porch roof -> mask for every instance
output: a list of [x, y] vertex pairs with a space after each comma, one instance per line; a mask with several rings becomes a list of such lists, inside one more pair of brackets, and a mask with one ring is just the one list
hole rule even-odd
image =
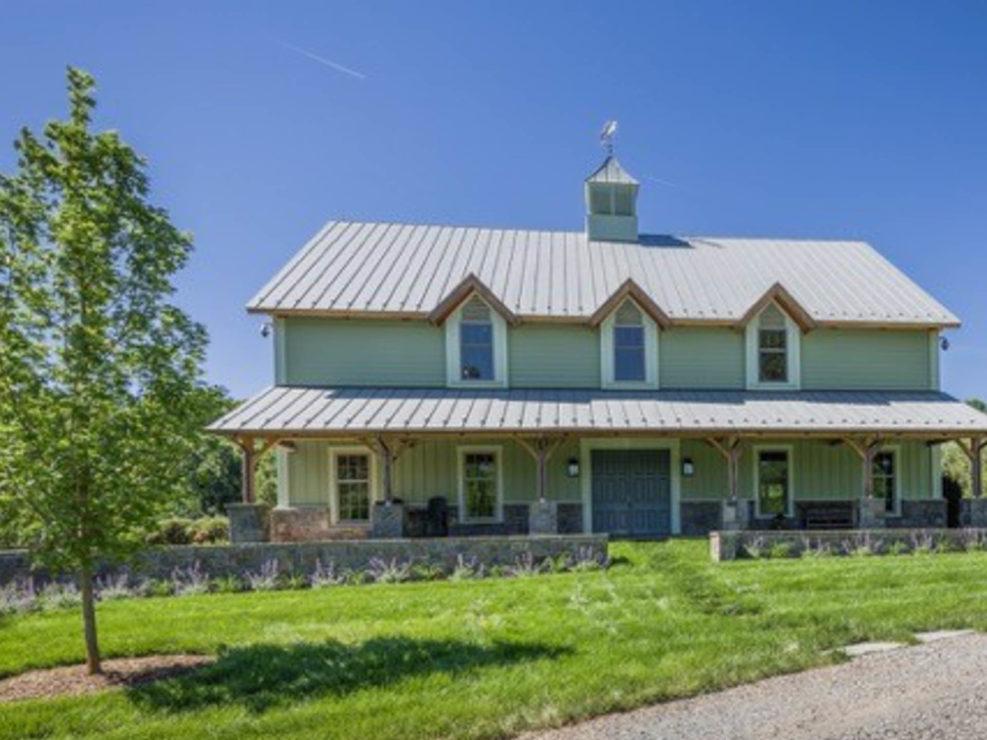
[[891, 436], [937, 437], [987, 435], [987, 416], [942, 392], [806, 391], [802, 392], [538, 390], [524, 389], [497, 390], [346, 387], [329, 388], [272, 386], [255, 395], [208, 427], [212, 432], [234, 436], [300, 437], [348, 437], [376, 433], [411, 434], [513, 433], [566, 432], [589, 434], [648, 433], [670, 435], [764, 434], [830, 436], [879, 433]]

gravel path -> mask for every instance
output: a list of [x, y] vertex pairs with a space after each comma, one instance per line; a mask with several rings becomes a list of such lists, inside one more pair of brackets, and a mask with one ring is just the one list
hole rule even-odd
[[987, 737], [987, 634], [969, 634], [896, 650], [862, 656], [847, 663], [769, 679], [717, 693], [603, 717], [545, 733], [524, 736], [531, 740], [576, 740], [666, 738], [684, 739], [693, 738], [783, 738], [790, 740], [805, 738], [848, 738], [980, 740]]

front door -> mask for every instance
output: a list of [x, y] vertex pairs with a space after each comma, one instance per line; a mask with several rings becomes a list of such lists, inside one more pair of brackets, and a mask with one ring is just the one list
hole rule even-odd
[[669, 536], [671, 528], [670, 454], [668, 450], [593, 450], [591, 454], [592, 508], [593, 531], [627, 536], [654, 537]]

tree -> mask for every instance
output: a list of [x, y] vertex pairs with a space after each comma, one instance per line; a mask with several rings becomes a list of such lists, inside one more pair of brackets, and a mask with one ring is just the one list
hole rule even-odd
[[75, 574], [80, 587], [88, 671], [100, 672], [93, 589], [94, 572], [101, 561], [131, 558], [144, 542], [146, 527], [187, 484], [187, 458], [204, 418], [200, 394], [195, 393], [206, 342], [205, 330], [168, 301], [174, 290], [170, 277], [188, 261], [192, 239], [172, 225], [165, 211], [150, 204], [146, 162], [112, 131], [92, 132], [94, 80], [81, 69], [67, 69], [69, 120], [48, 122], [40, 136], [24, 128], [14, 144], [18, 159], [15, 173], [0, 176], [0, 520], [30, 543], [34, 560], [54, 572]]
[[[955, 442], [949, 442], [942, 445], [941, 471], [943, 475], [955, 481], [960, 487], [964, 496], [975, 496], [981, 493], [972, 491], [972, 482], [970, 468], [970, 461], [966, 454], [961, 450]], [[987, 413], [987, 402], [977, 398], [972, 398], [965, 401], [971, 407], [981, 412]], [[981, 453], [981, 464], [987, 456], [987, 449]]]

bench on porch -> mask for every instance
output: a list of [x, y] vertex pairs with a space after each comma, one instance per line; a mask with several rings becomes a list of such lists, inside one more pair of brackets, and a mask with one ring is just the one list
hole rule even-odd
[[801, 528], [813, 530], [840, 529], [852, 529], [854, 525], [854, 510], [853, 503], [848, 501], [834, 501], [830, 502], [805, 502], [798, 505]]

